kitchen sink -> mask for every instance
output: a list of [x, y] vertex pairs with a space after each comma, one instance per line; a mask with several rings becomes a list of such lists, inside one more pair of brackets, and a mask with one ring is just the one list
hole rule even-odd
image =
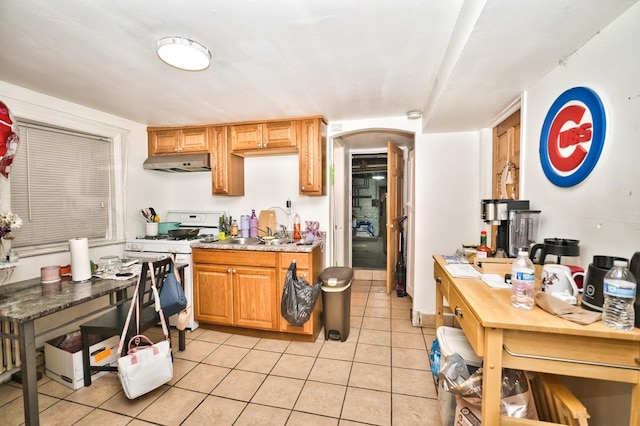
[[292, 244], [296, 242], [295, 240], [287, 238], [276, 238], [269, 240], [265, 240], [265, 244], [270, 245], [281, 245]]
[[235, 237], [230, 239], [221, 241], [220, 242], [228, 244], [246, 245], [250, 245], [261, 244], [262, 242], [257, 238]]

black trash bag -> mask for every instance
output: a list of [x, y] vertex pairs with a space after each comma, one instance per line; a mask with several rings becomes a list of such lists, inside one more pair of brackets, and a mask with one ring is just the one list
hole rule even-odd
[[285, 281], [281, 303], [281, 314], [292, 326], [301, 326], [308, 321], [314, 308], [318, 295], [319, 295], [322, 282], [320, 280], [312, 285], [309, 285], [308, 280], [297, 278], [297, 270], [295, 261], [292, 261], [288, 269]]

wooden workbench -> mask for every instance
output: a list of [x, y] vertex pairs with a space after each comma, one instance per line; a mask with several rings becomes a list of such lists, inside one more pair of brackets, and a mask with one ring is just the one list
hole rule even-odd
[[577, 324], [552, 315], [537, 307], [530, 311], [517, 310], [511, 306], [509, 289], [493, 289], [479, 279], [453, 278], [443, 266], [447, 264], [441, 255], [434, 255], [434, 276], [436, 283], [436, 327], [443, 325], [444, 303], [445, 299], [476, 353], [484, 359], [483, 370], [482, 421], [484, 425], [519, 424], [517, 420], [504, 416], [500, 417], [500, 393], [502, 368], [512, 368], [571, 376], [630, 383], [632, 387], [630, 414], [630, 426], [640, 425], [640, 329], [636, 328], [627, 332], [611, 329], [603, 325], [601, 321], [586, 326]]

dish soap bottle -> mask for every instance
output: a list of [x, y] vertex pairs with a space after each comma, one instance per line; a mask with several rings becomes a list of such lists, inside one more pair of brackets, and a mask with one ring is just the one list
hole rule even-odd
[[301, 220], [299, 215], [296, 211], [293, 222], [293, 238], [294, 240], [298, 240], [302, 239], [301, 232], [300, 227], [301, 229]]
[[250, 217], [249, 223], [250, 227], [250, 238], [254, 238], [258, 237], [258, 220], [255, 213], [255, 209], [252, 209], [252, 213]]

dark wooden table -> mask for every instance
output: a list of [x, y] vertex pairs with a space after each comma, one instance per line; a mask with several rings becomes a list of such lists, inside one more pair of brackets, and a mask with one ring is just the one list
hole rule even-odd
[[[41, 284], [40, 278], [0, 286], [0, 321], [5, 325], [0, 337], [19, 341], [23, 392], [25, 425], [39, 425], [35, 331], [34, 324], [36, 319], [44, 317], [104, 296], [109, 296], [109, 306], [92, 308], [80, 317], [73, 320], [74, 323], [107, 309], [127, 299], [127, 289], [136, 285], [137, 277], [122, 280], [114, 280], [94, 278], [87, 282], [75, 283], [64, 278], [60, 284]], [[185, 332], [179, 331], [179, 350], [185, 350]], [[40, 333], [51, 332], [70, 323], [56, 325]], [[182, 270], [185, 265], [177, 265]]]

